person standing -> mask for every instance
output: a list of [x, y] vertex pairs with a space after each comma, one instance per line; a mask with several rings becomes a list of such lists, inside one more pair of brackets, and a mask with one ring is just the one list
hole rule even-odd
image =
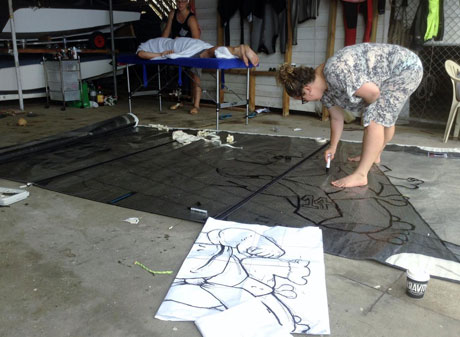
[[[200, 31], [197, 19], [190, 7], [189, 0], [176, 0], [176, 4], [177, 8], [169, 13], [166, 26], [162, 33], [161, 37], [167, 38], [186, 37], [197, 39], [200, 39]], [[201, 73], [201, 69], [191, 68], [193, 108], [189, 111], [191, 115], [199, 113], [201, 94], [200, 79]], [[170, 107], [173, 111], [183, 105], [180, 102]]]
[[342, 134], [344, 122], [344, 109], [362, 113], [362, 120], [364, 131], [361, 155], [347, 160], [359, 162], [358, 166], [352, 174], [331, 182], [334, 187], [352, 187], [368, 185], [367, 174], [374, 163], [379, 163], [381, 154], [384, 148], [394, 135], [396, 121], [405, 103], [420, 84], [423, 74], [423, 66], [418, 56], [406, 48], [396, 45], [372, 43], [363, 43], [346, 47], [340, 50], [332, 57], [315, 69], [307, 67], [294, 67], [288, 64], [281, 65], [277, 75], [278, 81], [284, 86], [289, 96], [304, 102], [320, 100], [330, 113], [330, 127], [331, 131], [330, 144], [324, 155], [325, 160], [334, 159], [337, 147]]

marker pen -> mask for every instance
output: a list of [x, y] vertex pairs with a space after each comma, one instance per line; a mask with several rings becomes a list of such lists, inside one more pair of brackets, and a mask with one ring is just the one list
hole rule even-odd
[[207, 210], [197, 208], [193, 207], [189, 207], [190, 211], [195, 213], [199, 213], [205, 216], [207, 216], [207, 212], [208, 214]]
[[331, 160], [331, 154], [328, 154], [327, 157], [326, 172], [327, 174], [329, 171]]

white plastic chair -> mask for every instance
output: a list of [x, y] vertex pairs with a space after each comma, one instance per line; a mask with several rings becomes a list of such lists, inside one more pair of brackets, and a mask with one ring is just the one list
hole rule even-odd
[[460, 106], [460, 65], [451, 60], [446, 60], [445, 64], [445, 68], [447, 73], [451, 79], [453, 90], [453, 96], [452, 103], [443, 139], [445, 144], [448, 140], [453, 123], [454, 119], [456, 119], [453, 137], [458, 138], [459, 133], [460, 129], [460, 114], [457, 114], [457, 111]]

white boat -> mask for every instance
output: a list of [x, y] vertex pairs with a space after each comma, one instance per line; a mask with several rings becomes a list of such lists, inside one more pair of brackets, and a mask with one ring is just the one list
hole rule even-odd
[[[20, 69], [23, 94], [25, 98], [45, 97], [45, 74], [42, 56], [37, 54], [32, 55], [21, 55], [21, 65]], [[13, 58], [5, 59], [5, 57], [0, 57], [0, 101], [13, 100], [18, 98], [17, 92], [18, 90], [16, 78], [16, 71]], [[81, 74], [82, 80], [94, 79], [109, 74], [111, 75], [113, 71], [111, 57], [98, 55], [81, 55]], [[119, 67], [118, 70], [121, 71], [123, 67]]]
[[[47, 1], [37, 1], [15, 0], [13, 4], [15, 28], [17, 39], [37, 39], [42, 37], [71, 36], [78, 34], [86, 33], [97, 30], [105, 29], [110, 26], [110, 13], [107, 1], [88, 0], [72, 1], [53, 1], [51, 6], [46, 6]], [[123, 24], [140, 20], [141, 12], [138, 5], [130, 5], [131, 1], [117, 1], [113, 0], [113, 24], [117, 27]], [[0, 39], [11, 39], [11, 28], [8, 4], [8, 0], [0, 0]]]

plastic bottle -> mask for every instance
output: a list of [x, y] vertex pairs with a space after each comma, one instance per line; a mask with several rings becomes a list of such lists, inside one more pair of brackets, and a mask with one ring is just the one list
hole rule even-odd
[[99, 105], [103, 105], [104, 103], [104, 95], [102, 91], [102, 89], [99, 85], [97, 95], [97, 102]]
[[72, 59], [76, 60], [77, 58], [78, 60], [78, 55], [77, 50], [75, 46], [74, 45], [71, 49], [71, 53]]
[[82, 83], [81, 92], [81, 106], [82, 108], [86, 108], [90, 107], [88, 92], [88, 84], [85, 82]]
[[91, 83], [90, 86], [90, 90], [89, 88], [90, 92], [89, 94], [90, 98], [90, 101], [95, 102], [97, 102], [97, 92], [95, 87], [94, 84]]

